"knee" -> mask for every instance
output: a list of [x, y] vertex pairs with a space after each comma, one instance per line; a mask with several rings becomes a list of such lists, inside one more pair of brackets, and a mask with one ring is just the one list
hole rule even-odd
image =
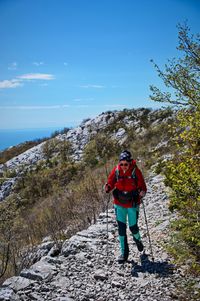
[[139, 230], [138, 225], [136, 224], [130, 227], [131, 234], [132, 233], [133, 234], [137, 234]]
[[122, 222], [118, 221], [118, 225], [119, 235], [121, 236], [125, 236], [126, 234], [126, 224]]

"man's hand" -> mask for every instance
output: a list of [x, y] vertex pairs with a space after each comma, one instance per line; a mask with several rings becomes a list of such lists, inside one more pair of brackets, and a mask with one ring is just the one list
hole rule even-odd
[[109, 193], [111, 190], [111, 186], [110, 185], [106, 183], [104, 188], [106, 193]]
[[142, 190], [143, 191], [140, 191], [139, 195], [142, 199], [146, 194], [146, 192]]

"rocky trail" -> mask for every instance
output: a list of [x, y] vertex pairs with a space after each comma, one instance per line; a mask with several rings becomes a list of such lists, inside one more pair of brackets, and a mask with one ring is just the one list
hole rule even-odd
[[[129, 234], [130, 257], [127, 263], [120, 265], [116, 262], [119, 252], [119, 248], [117, 236], [117, 227], [114, 216], [114, 211], [110, 209], [107, 217], [106, 213], [100, 214], [97, 223], [71, 237], [63, 243], [61, 251], [58, 255], [51, 249], [47, 255], [42, 258], [28, 269], [23, 270], [19, 275], [6, 280], [0, 290], [0, 300], [16, 300], [21, 301], [36, 300], [40, 301], [44, 300], [67, 301], [73, 300], [88, 301], [92, 300], [101, 301], [123, 301], [121, 300], [141, 301], [145, 300], [156, 301], [182, 300], [181, 295], [177, 295], [176, 283], [184, 283], [185, 279], [183, 270], [174, 266], [171, 262], [171, 260], [162, 246], [168, 240], [169, 226], [170, 219], [175, 217], [168, 210], [168, 200], [162, 178], [161, 176], [152, 176], [148, 183], [148, 192], [144, 200], [153, 249], [154, 261], [152, 260], [146, 228], [143, 209], [141, 205], [139, 224], [142, 237], [145, 248], [145, 253], [140, 254], [137, 249]], [[108, 241], [107, 238], [107, 221], [108, 223]]]

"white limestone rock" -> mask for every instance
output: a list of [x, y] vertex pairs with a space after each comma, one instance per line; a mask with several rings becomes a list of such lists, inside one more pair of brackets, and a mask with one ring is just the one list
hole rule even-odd
[[8, 287], [15, 291], [23, 290], [33, 284], [34, 284], [34, 280], [29, 279], [19, 276], [14, 276], [8, 279], [3, 283], [3, 287]]
[[21, 301], [19, 296], [17, 296], [11, 288], [7, 287], [3, 288], [5, 287], [1, 288], [0, 289], [0, 301]]

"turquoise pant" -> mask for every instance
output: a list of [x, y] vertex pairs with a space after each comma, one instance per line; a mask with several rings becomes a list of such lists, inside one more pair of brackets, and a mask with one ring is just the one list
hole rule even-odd
[[139, 206], [132, 207], [130, 208], [126, 208], [118, 205], [114, 205], [116, 215], [116, 219], [118, 224], [118, 231], [119, 235], [120, 247], [122, 255], [123, 255], [128, 258], [129, 250], [127, 239], [126, 229], [127, 225], [127, 217], [128, 219], [128, 225], [134, 240], [141, 240], [141, 237], [139, 231], [138, 224], [139, 210]]

